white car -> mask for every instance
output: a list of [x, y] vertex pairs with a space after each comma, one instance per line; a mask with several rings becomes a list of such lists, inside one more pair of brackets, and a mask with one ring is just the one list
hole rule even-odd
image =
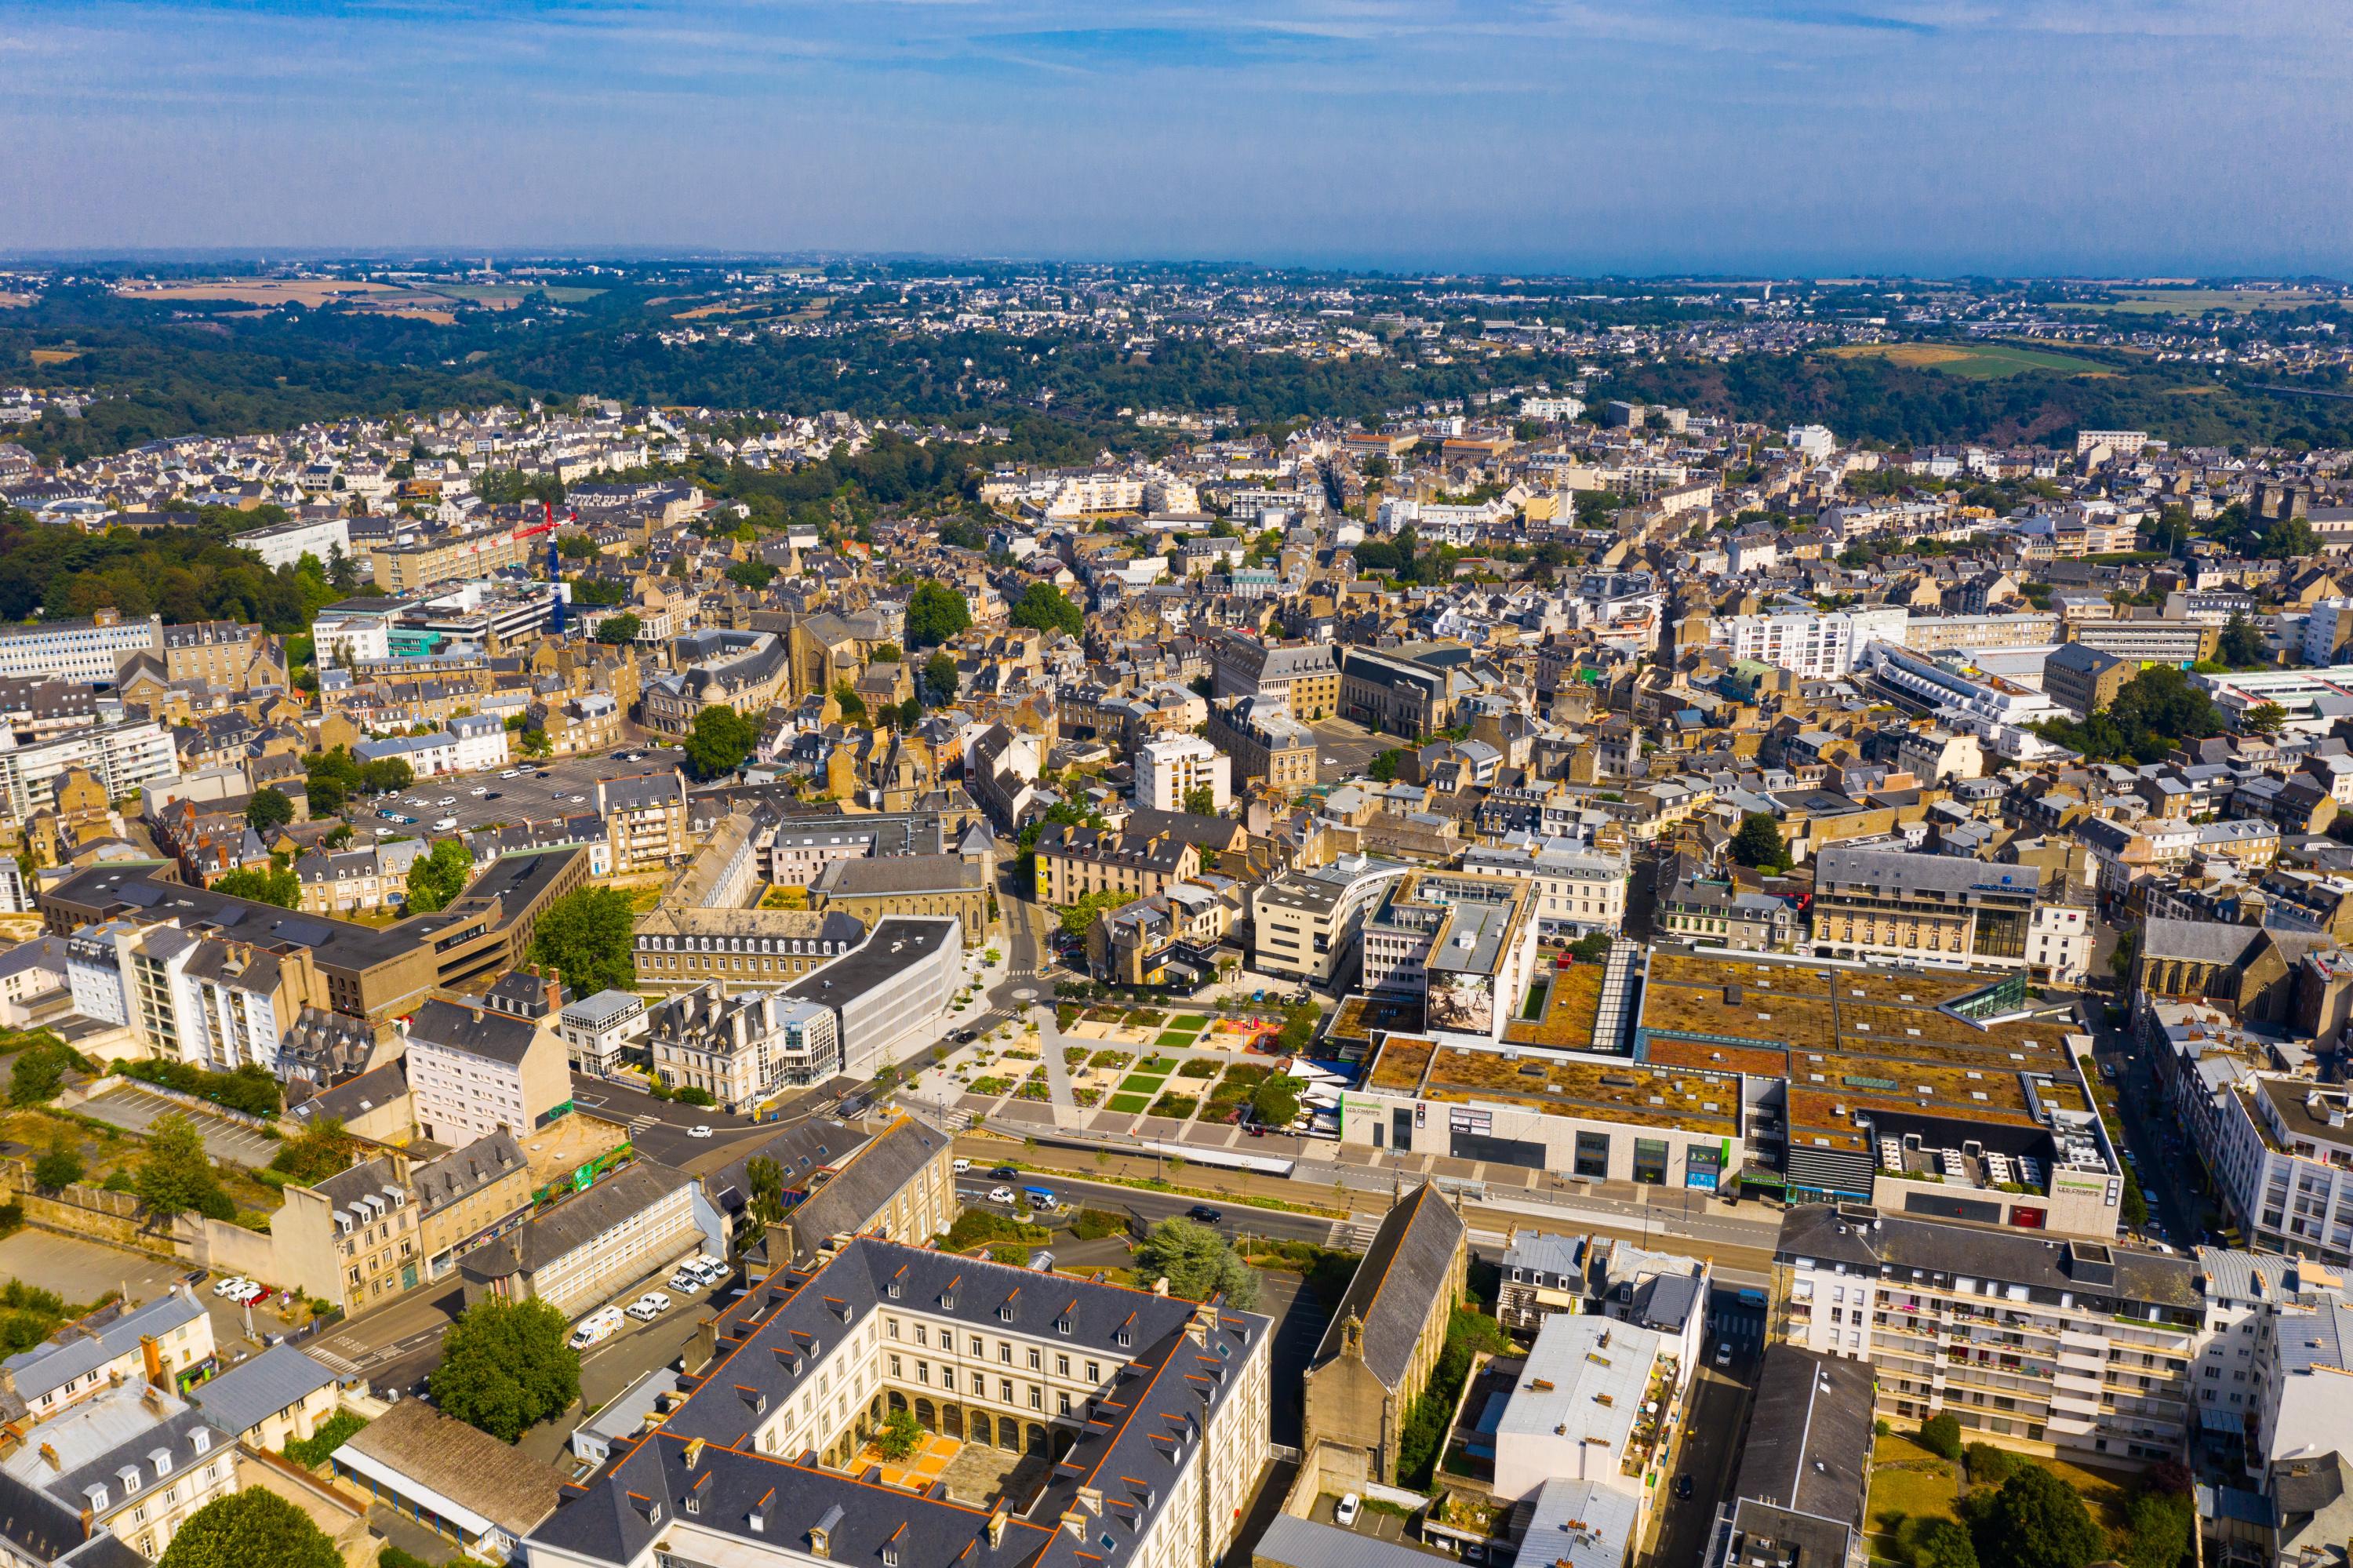
[[962, 1175], [967, 1173], [971, 1168], [971, 1160], [964, 1158], [957, 1158], [952, 1161], [952, 1173], [955, 1175]]
[[1732, 1349], [1729, 1342], [1719, 1342], [1715, 1358], [1715, 1365], [1725, 1366], [1729, 1364], [1732, 1359]]
[[1016, 1195], [1011, 1188], [1005, 1186], [998, 1186], [992, 1189], [987, 1195], [988, 1202], [1010, 1205], [1016, 1202]]
[[649, 1291], [625, 1309], [628, 1315], [641, 1321], [650, 1321], [670, 1307], [670, 1298], [659, 1291]]
[[1335, 1524], [1344, 1528], [1353, 1527], [1358, 1516], [1361, 1504], [1357, 1494], [1351, 1492], [1344, 1496], [1335, 1507], [1334, 1516]]
[[499, 777], [503, 779], [511, 779], [520, 777], [522, 770], [515, 768], [500, 771]]
[[438, 804], [442, 807], [449, 807], [458, 804], [458, 798], [454, 796], [439, 798]]
[[433, 825], [435, 831], [445, 832], [454, 831], [458, 825], [457, 819], [452, 816], [445, 816], [437, 820]]
[[688, 1137], [698, 1139], [709, 1139], [712, 1135], [712, 1129], [707, 1125], [698, 1125], [689, 1129]]
[[488, 790], [486, 786], [478, 786], [468, 791], [470, 796], [479, 798], [487, 795]]
[[702, 1271], [695, 1269], [687, 1265], [681, 1265], [670, 1277], [667, 1283], [670, 1289], [683, 1293], [701, 1288], [707, 1281], [707, 1277]]
[[587, 798], [582, 794], [574, 794], [566, 797], [570, 803], [585, 803]]
[[254, 1283], [240, 1277], [233, 1277], [218, 1281], [214, 1287], [214, 1295], [224, 1298], [234, 1298], [241, 1299], [244, 1292], [251, 1288]]

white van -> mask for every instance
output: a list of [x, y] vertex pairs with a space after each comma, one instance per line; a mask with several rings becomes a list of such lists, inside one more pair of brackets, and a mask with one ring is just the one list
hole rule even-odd
[[455, 830], [458, 824], [457, 819], [451, 816], [444, 816], [434, 822], [433, 827], [435, 831], [447, 832]]
[[586, 1317], [577, 1323], [568, 1343], [573, 1350], [583, 1350], [598, 1343], [609, 1337], [623, 1325], [626, 1320], [621, 1308], [607, 1306]]
[[970, 1160], [962, 1158], [955, 1159], [952, 1164], [952, 1173], [955, 1175], [962, 1175], [970, 1171], [972, 1163]]

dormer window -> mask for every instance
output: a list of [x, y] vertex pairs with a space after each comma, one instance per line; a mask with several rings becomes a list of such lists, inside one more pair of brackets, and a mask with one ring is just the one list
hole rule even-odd
[[1124, 1325], [1115, 1333], [1115, 1342], [1119, 1347], [1125, 1348], [1131, 1347], [1133, 1343], [1133, 1334], [1129, 1328]]
[[900, 1554], [895, 1544], [886, 1544], [881, 1550], [881, 1562], [884, 1568], [898, 1568], [900, 1561]]
[[208, 1431], [200, 1427], [192, 1430], [190, 1434], [194, 1453], [200, 1455], [208, 1452], [210, 1442], [210, 1435]]
[[1008, 1302], [998, 1308], [997, 1315], [1000, 1320], [1008, 1323], [1014, 1320], [1014, 1312], [1012, 1305]]
[[121, 1482], [126, 1498], [139, 1491], [142, 1483], [141, 1474], [136, 1466], [124, 1466], [116, 1472]]
[[1057, 1319], [1056, 1328], [1059, 1333], [1067, 1337], [1072, 1333], [1073, 1325], [1071, 1318], [1065, 1316]]

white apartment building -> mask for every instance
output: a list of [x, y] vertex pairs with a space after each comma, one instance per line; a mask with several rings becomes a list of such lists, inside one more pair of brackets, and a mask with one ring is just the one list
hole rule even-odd
[[2149, 442], [2148, 433], [2143, 430], [2099, 429], [2078, 430], [2074, 451], [2080, 457], [2105, 446], [2114, 456], [2136, 458]]
[[1849, 674], [1863, 647], [1874, 641], [1902, 641], [1910, 613], [1901, 606], [1826, 613], [1794, 610], [1721, 618], [1712, 622], [1711, 640], [1726, 647], [1735, 659], [1768, 663], [1810, 679], [1838, 679]]
[[1515, 878], [1534, 883], [1536, 895], [1534, 909], [1539, 936], [1579, 938], [1595, 933], [1615, 934], [1622, 927], [1626, 889], [1630, 873], [1625, 854], [1589, 850], [1574, 840], [1556, 839], [1538, 843], [1474, 846], [1464, 853], [1462, 870], [1482, 874]]
[[422, 1136], [457, 1149], [498, 1132], [522, 1139], [571, 1104], [570, 1084], [565, 1043], [554, 1031], [533, 1021], [435, 997], [423, 1004], [406, 1024], [406, 1059], [416, 1122]]
[[838, 1018], [832, 1009], [809, 1001], [795, 1001], [772, 990], [727, 994], [723, 981], [714, 980], [661, 1000], [645, 1017], [653, 1073], [667, 1088], [700, 1088], [730, 1113], [754, 1110], [763, 1099], [784, 1089], [823, 1082], [841, 1070], [841, 1052]]
[[2331, 596], [2311, 605], [2302, 629], [2300, 653], [2305, 665], [2324, 668], [2333, 664], [2336, 652], [2349, 640], [2353, 640], [2353, 599]]
[[[1043, 1568], [1199, 1568], [1226, 1557], [1266, 1457], [1270, 1391], [1269, 1320], [1262, 1316], [861, 1236], [807, 1270], [772, 1274], [753, 1314], [728, 1314], [723, 1366], [672, 1409], [658, 1431], [533, 1531], [526, 1545], [533, 1568], [641, 1568], [649, 1563], [724, 1563], [735, 1568], [794, 1568], [814, 1561], [902, 1568], [987, 1568], [998, 1562]], [[1051, 1462], [1061, 1479], [1050, 1507], [1018, 1512], [1009, 1497], [973, 1509], [910, 1490], [881, 1493], [859, 1481], [858, 1457], [870, 1435], [902, 1410], [930, 1432]]]
[[76, 767], [90, 771], [114, 800], [132, 797], [147, 787], [175, 782], [179, 777], [177, 755], [167, 726], [157, 721], [142, 720], [69, 731], [31, 745], [16, 746], [8, 728], [0, 726], [0, 820], [23, 821], [55, 805], [57, 780]]
[[1785, 438], [1786, 445], [1792, 453], [1811, 461], [1820, 461], [1833, 455], [1836, 445], [1832, 431], [1818, 423], [1787, 428]]
[[43, 622], [0, 630], [0, 675], [85, 683], [113, 682], [124, 659], [135, 653], [162, 652], [161, 621], [159, 615], [126, 621], [113, 609], [101, 609], [90, 620]]
[[350, 551], [349, 519], [341, 514], [329, 517], [295, 519], [231, 535], [232, 546], [256, 553], [269, 569], [298, 565], [304, 555], [312, 556], [322, 567], [328, 564], [333, 552], [340, 550], [348, 557]]
[[565, 1041], [568, 1064], [573, 1070], [607, 1076], [618, 1066], [626, 1048], [647, 1033], [647, 1010], [643, 997], [632, 992], [607, 990], [565, 1005], [559, 1015], [559, 1031]]
[[402, 736], [360, 741], [352, 750], [361, 762], [394, 758], [406, 762], [417, 778], [481, 771], [504, 767], [510, 759], [510, 738], [499, 717], [486, 714], [455, 715], [440, 730], [422, 736]]
[[2164, 1065], [2176, 1111], [2229, 1213], [2253, 1246], [2319, 1260], [2342, 1268], [2353, 1262], [2353, 1090], [2261, 1070], [2191, 1023], [2166, 1031], [2173, 1060]]
[[1212, 812], [1222, 812], [1231, 801], [1231, 758], [1198, 736], [1176, 736], [1155, 739], [1138, 747], [1134, 755], [1133, 796], [1138, 806], [1167, 811], [1183, 810], [1187, 793], [1206, 786], [1212, 793]]
[[2030, 971], [2058, 984], [2077, 984], [2086, 976], [2093, 945], [2089, 912], [2082, 906], [2062, 904], [2037, 904], [2029, 927], [2027, 962]]
[[1956, 1416], [1965, 1437], [2096, 1465], [2139, 1465], [2183, 1456], [2192, 1425], [2190, 1370], [2210, 1333], [2197, 1271], [2189, 1260], [2081, 1239], [2060, 1241], [2029, 1231], [1901, 1217], [1860, 1205], [1803, 1205], [1786, 1213], [1775, 1254], [1767, 1336], [1818, 1352], [1873, 1363], [1878, 1415], [1906, 1427], [1941, 1411]]

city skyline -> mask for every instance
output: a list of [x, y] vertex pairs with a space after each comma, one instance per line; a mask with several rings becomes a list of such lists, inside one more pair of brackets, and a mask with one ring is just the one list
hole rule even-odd
[[0, 182], [15, 218], [0, 238], [13, 252], [199, 248], [794, 250], [1583, 272], [2334, 273], [2353, 263], [2342, 229], [2351, 122], [2339, 96], [2353, 38], [2343, 13], [2306, 5], [1902, 3], [1776, 7], [1737, 0], [1419, 7], [1293, 0], [1273, 5], [1092, 8], [1060, 3], [801, 5], [237, 5], [186, 0], [102, 10], [31, 0], [0, 25], [0, 77], [19, 154]]

